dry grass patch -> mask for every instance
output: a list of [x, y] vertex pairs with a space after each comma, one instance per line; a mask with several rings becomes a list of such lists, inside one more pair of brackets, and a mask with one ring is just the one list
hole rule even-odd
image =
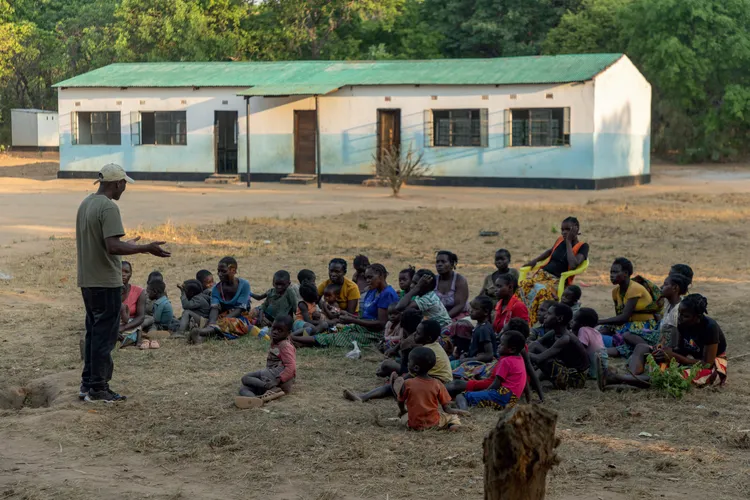
[[[482, 490], [481, 438], [497, 419], [497, 413], [476, 410], [462, 433], [410, 433], [398, 428], [394, 401], [353, 404], [342, 399], [342, 388], [367, 389], [379, 383], [373, 374], [381, 357], [369, 350], [361, 361], [345, 360], [341, 350], [298, 352], [299, 381], [294, 394], [257, 411], [236, 411], [231, 402], [242, 374], [263, 365], [267, 346], [249, 338], [233, 342], [212, 342], [195, 348], [167, 340], [160, 351], [117, 351], [114, 387], [133, 397], [126, 404], [92, 410], [76, 401], [73, 383], [51, 408], [0, 412], [0, 435], [30, 433], [54, 449], [59, 445], [77, 458], [115, 464], [133, 457], [155, 469], [166, 493], [190, 498], [211, 498], [211, 491], [181, 492], [178, 487], [190, 480], [213, 485], [227, 497], [338, 499], [361, 498], [481, 498]], [[654, 197], [634, 197], [628, 203], [597, 201], [585, 205], [489, 206], [485, 210], [421, 209], [402, 212], [364, 212], [310, 219], [244, 219], [200, 227], [171, 225], [135, 229], [127, 235], [167, 241], [174, 258], [158, 261], [148, 256], [133, 256], [134, 282], [142, 284], [154, 268], [164, 273], [174, 303], [178, 295], [175, 286], [202, 268], [213, 270], [225, 254], [237, 257], [241, 273], [257, 291], [268, 288], [275, 270], [311, 268], [323, 279], [329, 258], [364, 253], [387, 267], [395, 284], [397, 271], [408, 265], [433, 268], [435, 251], [444, 247], [459, 254], [459, 268], [476, 294], [491, 266], [495, 249], [510, 248], [516, 267], [552, 244], [564, 216], [576, 215], [582, 222], [583, 239], [590, 242], [592, 266], [580, 282], [585, 285], [583, 302], [605, 314], [612, 313], [608, 272], [611, 259], [623, 255], [634, 261], [636, 272], [659, 281], [676, 261], [689, 263], [696, 272], [695, 290], [708, 296], [710, 312], [726, 330], [731, 356], [750, 351], [745, 299], [750, 289], [750, 274], [744, 262], [750, 231], [750, 200], [740, 195], [695, 196], [668, 193]], [[750, 490], [745, 430], [750, 429], [748, 411], [750, 356], [730, 363], [729, 387], [692, 392], [679, 402], [651, 392], [600, 393], [593, 387], [568, 393], [550, 392], [546, 405], [559, 413], [562, 464], [550, 476], [550, 498], [596, 498], [611, 489], [631, 498], [650, 498], [673, 490], [722, 498], [748, 498]], [[83, 315], [80, 295], [75, 286], [74, 241], [54, 240], [50, 251], [12, 262], [10, 271], [18, 279], [0, 282], [0, 343], [0, 372], [5, 374], [3, 384], [23, 386], [32, 380], [79, 368], [78, 343]], [[85, 484], [59, 490], [58, 498], [84, 498]], [[31, 499], [41, 491], [29, 480], [14, 487], [28, 490]], [[479, 238], [479, 230], [498, 230], [499, 237]], [[132, 490], [130, 498], [150, 497], [151, 490]]]

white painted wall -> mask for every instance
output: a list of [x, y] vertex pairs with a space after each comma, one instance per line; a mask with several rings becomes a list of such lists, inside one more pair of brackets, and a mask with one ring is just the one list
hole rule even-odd
[[[586, 179], [632, 175], [646, 171], [642, 140], [650, 133], [650, 86], [625, 57], [591, 82], [553, 85], [485, 86], [388, 86], [345, 87], [330, 95], [320, 97], [322, 173], [371, 175], [376, 143], [377, 109], [401, 108], [403, 148], [421, 149], [424, 144], [424, 111], [428, 109], [487, 108], [489, 115], [489, 147], [450, 148], [426, 147], [425, 159], [432, 167], [432, 175], [453, 177]], [[236, 95], [242, 88], [161, 89], [147, 88], [109, 89], [59, 89], [61, 171], [97, 171], [105, 163], [116, 162], [133, 172], [213, 173], [215, 168], [213, 126], [214, 110], [237, 110], [239, 119], [239, 172], [246, 172], [245, 101]], [[251, 97], [251, 165], [253, 173], [286, 174], [294, 171], [294, 110], [315, 110], [315, 98], [303, 96], [277, 98]], [[571, 107], [571, 147], [505, 147], [505, 109]], [[187, 110], [187, 146], [131, 145], [130, 129], [131, 111]], [[121, 146], [71, 145], [71, 113], [78, 111], [121, 111]], [[619, 156], [627, 160], [613, 161], [617, 156], [605, 146], [608, 140], [615, 147], [626, 147]], [[624, 130], [638, 138], [623, 143]], [[637, 150], [625, 151], [632, 144], [639, 145]]]
[[[196, 90], [183, 88], [171, 89], [138, 88], [118, 89], [90, 89], [71, 88], [59, 90], [60, 140], [60, 171], [98, 171], [105, 163], [116, 162], [131, 172], [152, 172], [213, 173], [215, 169], [214, 140], [214, 111], [238, 111], [238, 156], [241, 165], [245, 166], [245, 100], [235, 95], [244, 88], [203, 88]], [[131, 112], [167, 111], [186, 110], [187, 146], [145, 145], [131, 145]], [[71, 144], [71, 113], [86, 111], [121, 111], [121, 146]]]
[[58, 128], [58, 113], [51, 111], [32, 109], [11, 109], [11, 126], [12, 138], [11, 143], [13, 146], [30, 147], [55, 147], [59, 146]]
[[[519, 177], [590, 178], [593, 171], [593, 85], [589, 82], [582, 84], [506, 86], [379, 86], [345, 87], [332, 94], [320, 97], [321, 153], [323, 174], [348, 174], [371, 175], [373, 171], [373, 156], [376, 151], [377, 110], [399, 108], [402, 116], [402, 144], [405, 149], [411, 143], [417, 151], [424, 146], [424, 113], [425, 109], [487, 108], [489, 115], [489, 148], [469, 147], [458, 148], [432, 147], [426, 149], [425, 159], [432, 167], [432, 174], [438, 176], [473, 177]], [[289, 173], [293, 171], [293, 136], [294, 110], [314, 109], [314, 98], [273, 98], [253, 97], [251, 101], [252, 171], [267, 173]], [[571, 107], [571, 146], [550, 148], [504, 148], [504, 115], [507, 108]]]
[[37, 129], [37, 113], [31, 110], [11, 109], [11, 128], [12, 138], [11, 142], [12, 146], [31, 147], [38, 146]]
[[606, 178], [650, 174], [651, 97], [651, 86], [630, 60], [625, 56], [594, 78], [595, 94], [594, 125], [595, 129], [595, 149], [594, 154], [595, 178]]
[[59, 131], [58, 127], [59, 121], [57, 113], [39, 113], [37, 116], [37, 134], [38, 146], [45, 147], [59, 147]]

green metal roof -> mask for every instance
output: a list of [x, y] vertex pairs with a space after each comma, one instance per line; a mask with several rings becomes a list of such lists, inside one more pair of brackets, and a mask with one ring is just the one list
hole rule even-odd
[[339, 85], [321, 84], [314, 85], [294, 84], [278, 84], [274, 85], [263, 85], [255, 86], [238, 93], [238, 95], [247, 96], [276, 96], [299, 95], [324, 95], [339, 89]]
[[268, 87], [281, 85], [296, 86], [300, 93], [304, 86], [310, 86], [310, 90], [356, 85], [498, 85], [563, 83], [589, 80], [622, 57], [622, 54], [575, 54], [571, 55], [478, 59], [446, 59], [410, 61], [314, 61], [262, 62], [179, 62], [157, 63], [123, 63], [113, 64], [58, 83], [53, 87]]

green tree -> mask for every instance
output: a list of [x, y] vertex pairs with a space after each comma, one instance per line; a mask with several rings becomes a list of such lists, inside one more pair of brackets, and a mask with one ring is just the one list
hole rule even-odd
[[654, 139], [659, 152], [680, 151], [686, 160], [721, 160], [747, 153], [750, 126], [750, 0], [636, 0], [623, 12], [622, 35], [627, 42], [627, 52], [641, 68], [654, 87], [657, 104], [654, 108]]
[[406, 0], [267, 0], [257, 6], [258, 17], [253, 20], [252, 33], [257, 51], [251, 54], [253, 59], [277, 60], [302, 59], [358, 59], [369, 47], [362, 48], [363, 33], [377, 30], [377, 25], [392, 26]]
[[551, 30], [544, 44], [545, 53], [606, 52], [626, 52], [652, 84], [653, 94], [652, 117], [652, 144], [656, 153], [664, 155], [677, 153], [684, 161], [725, 160], [748, 154], [750, 134], [750, 0], [586, 0], [579, 12], [565, 14], [557, 28]]
[[247, 16], [249, 5], [241, 0], [123, 0], [115, 13], [115, 29], [117, 36], [115, 47], [118, 61], [200, 61], [240, 59], [244, 51], [245, 34], [242, 28], [242, 21]]
[[441, 49], [445, 57], [495, 57], [540, 54], [541, 44], [550, 29], [557, 25], [562, 15], [568, 10], [577, 10], [581, 0], [425, 0], [425, 9], [431, 22], [440, 33], [443, 39]]
[[442, 57], [440, 46], [443, 37], [438, 30], [429, 22], [424, 0], [406, 0], [400, 7], [398, 13], [391, 22], [385, 23], [377, 22], [372, 24], [372, 28], [363, 32], [361, 36], [363, 48], [366, 52], [361, 56], [365, 59], [433, 59]]
[[629, 6], [631, 0], [583, 0], [579, 10], [575, 11], [567, 11], [562, 17], [558, 25], [549, 31], [542, 45], [542, 53], [549, 54], [596, 53], [604, 52], [609, 53], [624, 52], [625, 46], [622, 36], [621, 16], [623, 10]]

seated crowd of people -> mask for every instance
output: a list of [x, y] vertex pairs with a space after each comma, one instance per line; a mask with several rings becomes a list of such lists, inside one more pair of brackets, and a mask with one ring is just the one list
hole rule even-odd
[[[120, 327], [122, 347], [160, 348], [155, 330], [169, 330], [171, 338], [185, 338], [189, 344], [199, 344], [211, 338], [231, 340], [250, 335], [271, 341], [265, 368], [245, 375], [235, 404], [242, 408], [260, 406], [289, 392], [296, 378], [296, 349], [376, 346], [385, 356], [375, 375], [386, 382], [366, 392], [344, 389], [344, 398], [361, 403], [376, 398], [396, 398], [405, 424], [412, 429], [458, 429], [461, 416], [471, 407], [506, 408], [535, 396], [544, 401], [543, 380], [558, 390], [578, 389], [593, 379], [601, 390], [614, 383], [649, 388], [648, 356], [660, 363], [677, 362], [698, 386], [726, 380], [726, 338], [715, 320], [707, 316], [707, 298], [689, 293], [694, 271], [685, 264], [673, 265], [660, 287], [635, 273], [631, 262], [625, 258], [615, 258], [610, 271], [615, 316], [603, 317], [590, 307], [582, 307], [582, 288], [574, 284], [571, 272], [588, 264], [589, 244], [579, 240], [579, 221], [571, 216], [562, 222], [561, 234], [553, 246], [518, 270], [511, 268], [511, 253], [503, 248], [494, 253], [496, 270], [485, 278], [478, 296], [470, 298], [468, 280], [456, 271], [459, 258], [451, 251], [436, 252], [435, 271], [408, 267], [398, 272], [398, 290], [388, 283], [389, 270], [361, 255], [354, 258], [352, 279], [347, 278], [348, 262], [336, 257], [329, 262], [327, 279], [318, 284], [316, 274], [307, 268], [298, 272], [295, 284], [287, 270], [275, 272], [271, 288], [261, 294], [254, 294], [248, 281], [239, 277], [237, 260], [226, 256], [217, 265], [218, 282], [207, 269], [178, 286], [183, 313], [175, 318], [161, 272], [150, 273], [146, 289], [130, 284], [132, 265], [123, 261], [123, 302]], [[626, 358], [626, 375], [610, 367], [611, 358]], [[686, 370], [696, 364], [700, 370]]]

